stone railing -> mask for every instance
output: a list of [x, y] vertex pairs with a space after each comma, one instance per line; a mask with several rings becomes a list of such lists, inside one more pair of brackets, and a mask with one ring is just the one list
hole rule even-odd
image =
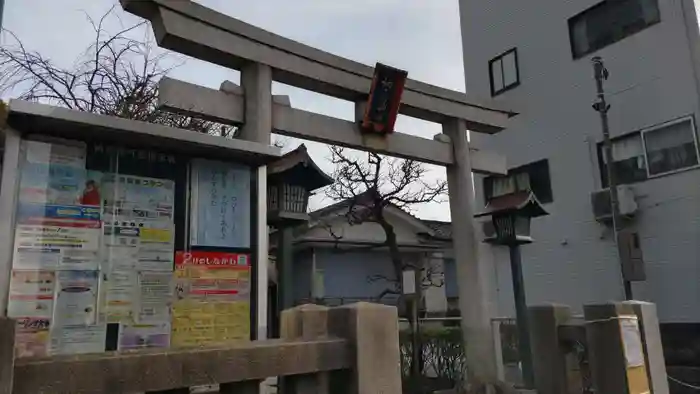
[[0, 319], [0, 394], [83, 393], [189, 393], [190, 388], [205, 385], [220, 385], [220, 393], [250, 394], [259, 392], [260, 382], [269, 377], [282, 377], [281, 384], [299, 394], [312, 393], [370, 393], [399, 394], [401, 390], [397, 313], [394, 307], [364, 303], [358, 303], [335, 308], [312, 305], [304, 305], [285, 311], [282, 316], [282, 339], [246, 342], [224, 347], [205, 347], [192, 349], [148, 350], [30, 359], [14, 359], [14, 322], [9, 319]]

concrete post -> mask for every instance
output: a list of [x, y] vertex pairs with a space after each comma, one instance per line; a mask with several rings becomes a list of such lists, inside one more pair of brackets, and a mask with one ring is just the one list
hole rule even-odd
[[[245, 122], [239, 138], [270, 145], [272, 126], [272, 72], [269, 66], [257, 63], [250, 63], [241, 68], [241, 84], [244, 91], [245, 113]], [[256, 301], [257, 313], [256, 317], [257, 325], [257, 339], [263, 339], [267, 338], [268, 290], [268, 246], [267, 207], [267, 166], [257, 168], [256, 185], [257, 202], [256, 207], [256, 244], [257, 290]]]
[[337, 376], [331, 383], [332, 393], [365, 394], [400, 394], [402, 389], [400, 359], [398, 315], [396, 307], [361, 302], [330, 309], [328, 324], [330, 334], [337, 337], [346, 338], [350, 343], [354, 357], [353, 363], [356, 367], [351, 372], [351, 376], [347, 377]]
[[559, 326], [571, 320], [571, 310], [568, 306], [551, 304], [534, 306], [528, 308], [529, 315], [531, 348], [533, 356], [533, 367], [535, 388], [539, 394], [560, 394], [569, 393], [568, 387], [566, 355], [560, 346], [561, 340], [559, 336]]
[[649, 382], [653, 394], [669, 394], [669, 388], [667, 375], [657, 312], [655, 304], [641, 301], [627, 301], [622, 304], [631, 305], [639, 321], [646, 364], [649, 377]]
[[637, 321], [633, 306], [620, 303], [606, 303], [608, 304], [588, 305], [584, 306], [584, 314], [586, 321], [586, 334], [589, 359], [594, 386], [598, 394], [618, 394], [622, 393], [637, 394], [650, 393], [648, 378], [646, 371], [642, 345], [639, 330], [635, 328]]
[[272, 127], [272, 72], [269, 66], [258, 63], [249, 63], [242, 68], [241, 73], [241, 83], [244, 93], [244, 100], [245, 122], [241, 130], [241, 138], [247, 140], [265, 144], [269, 144]]
[[[328, 336], [328, 330], [329, 308], [317, 305], [307, 304], [290, 309], [284, 310], [281, 317], [281, 338], [291, 340], [298, 339], [311, 340]], [[284, 377], [282, 386], [284, 394], [329, 394], [329, 374], [325, 372], [313, 374]]]
[[452, 222], [453, 240], [459, 296], [459, 306], [461, 313], [461, 324], [466, 350], [467, 373], [471, 383], [483, 382], [487, 383], [497, 381], [496, 359], [491, 329], [487, 285], [487, 271], [490, 267], [485, 266], [485, 262], [479, 258], [479, 242], [474, 217], [474, 192], [471, 169], [469, 144], [467, 138], [466, 121], [459, 119], [449, 119], [443, 126], [443, 133], [451, 138], [454, 154], [454, 164], [446, 167]]

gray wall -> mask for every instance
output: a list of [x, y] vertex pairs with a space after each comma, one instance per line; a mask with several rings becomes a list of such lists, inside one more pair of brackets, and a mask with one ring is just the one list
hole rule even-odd
[[[572, 60], [567, 20], [600, 0], [540, 0], [533, 2], [502, 0], [460, 0], [467, 91], [470, 96], [490, 97], [488, 61], [515, 46], [519, 54], [520, 86], [493, 99], [520, 113], [508, 130], [495, 136], [472, 135], [474, 144], [507, 154], [510, 167], [549, 158], [554, 200], [545, 207], [551, 214], [532, 223], [536, 244], [523, 246], [524, 273], [529, 303], [558, 302], [578, 307], [584, 303], [599, 302], [622, 297], [621, 277], [610, 232], [593, 220], [589, 193], [601, 187], [595, 145], [601, 138], [598, 114], [591, 109], [595, 96], [590, 57], [603, 56], [611, 74], [606, 86], [611, 102], [610, 122], [612, 135], [620, 135], [687, 115], [698, 117], [698, 79], [693, 59], [698, 53], [697, 23], [692, 0], [660, 0], [661, 23], [578, 60]], [[657, 302], [662, 321], [700, 321], [700, 170], [695, 169], [633, 185], [642, 211], [636, 223], [647, 263], [648, 281], [634, 286], [636, 298]], [[513, 308], [507, 250], [495, 250], [498, 297], [496, 315], [513, 315]], [[477, 189], [481, 203], [481, 180], [477, 179]]]
[[[366, 279], [372, 275], [383, 275], [387, 277], [393, 277], [393, 273], [388, 252], [380, 251], [347, 252], [340, 253], [331, 249], [316, 249], [316, 269], [324, 271], [324, 298], [370, 298], [377, 297], [387, 286], [387, 282], [380, 281], [371, 283]], [[297, 301], [310, 298], [312, 285], [311, 281], [312, 273], [312, 253], [300, 253], [295, 256], [295, 287], [294, 296]], [[456, 297], [457, 293], [454, 260], [445, 258], [444, 273], [445, 296], [450, 297]], [[439, 297], [441, 294], [430, 294], [434, 297]], [[390, 302], [392, 296], [388, 296], [386, 302]]]

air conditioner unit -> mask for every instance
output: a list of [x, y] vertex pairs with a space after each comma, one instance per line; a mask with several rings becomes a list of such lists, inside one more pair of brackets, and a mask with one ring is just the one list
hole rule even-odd
[[[612, 209], [610, 201], [610, 192], [608, 188], [591, 193], [591, 199], [592, 207], [595, 220], [606, 223], [612, 221]], [[619, 214], [625, 217], [633, 217], [639, 208], [635, 200], [634, 190], [629, 185], [621, 185], [617, 187], [618, 192]]]

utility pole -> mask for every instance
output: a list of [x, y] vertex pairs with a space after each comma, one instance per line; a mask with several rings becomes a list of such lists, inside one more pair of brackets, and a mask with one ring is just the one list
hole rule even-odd
[[617, 182], [613, 166], [613, 151], [609, 128], [608, 113], [610, 106], [606, 101], [603, 83], [609, 76], [609, 72], [605, 67], [601, 57], [595, 57], [592, 59], [597, 91], [597, 101], [593, 104], [593, 108], [600, 114], [603, 135], [604, 139], [603, 143], [604, 157], [605, 158], [611, 206], [613, 235], [615, 242], [615, 246], [623, 282], [625, 299], [629, 300], [633, 299], [631, 283], [626, 277], [623, 268], [620, 252], [620, 243], [619, 234], [621, 230], [622, 222], [619, 211], [619, 202], [617, 186]]

